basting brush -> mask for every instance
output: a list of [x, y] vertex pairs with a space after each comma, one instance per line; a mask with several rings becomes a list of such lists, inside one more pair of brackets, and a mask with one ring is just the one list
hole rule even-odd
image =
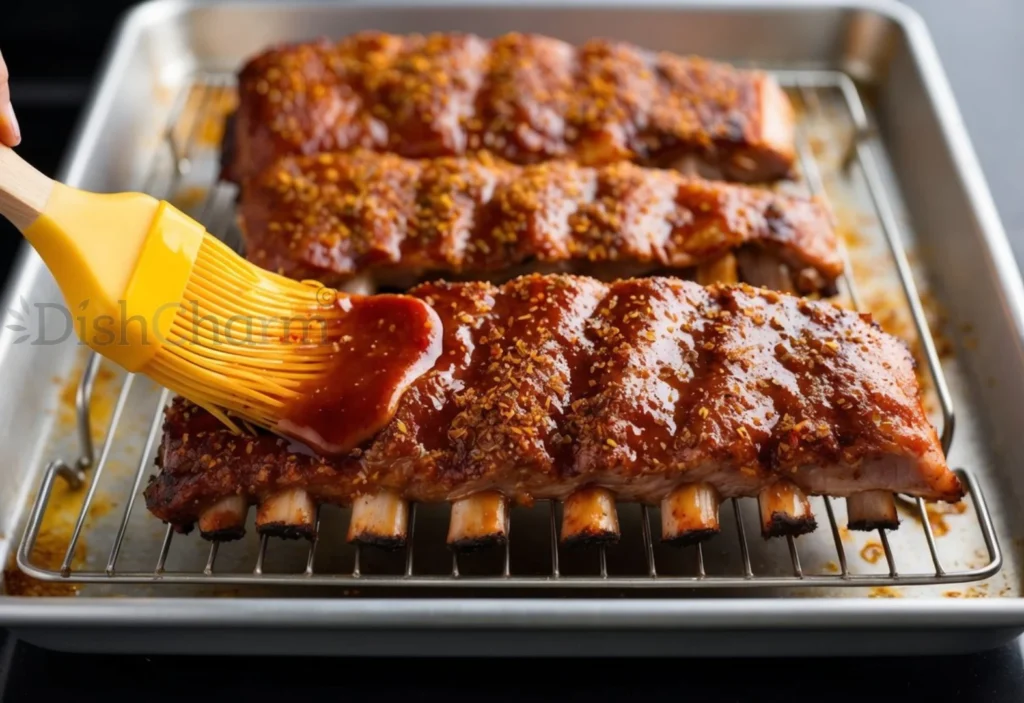
[[209, 410], [238, 430], [234, 417], [302, 441], [324, 454], [345, 453], [387, 423], [404, 388], [432, 365], [440, 353], [441, 324], [434, 310], [418, 299], [397, 295], [347, 296], [313, 282], [298, 282], [253, 266], [171, 204], [141, 193], [95, 194], [60, 184], [43, 175], [8, 148], [0, 146], [0, 213], [14, 224], [39, 254], [58, 283], [81, 341], [132, 373], [140, 373]]

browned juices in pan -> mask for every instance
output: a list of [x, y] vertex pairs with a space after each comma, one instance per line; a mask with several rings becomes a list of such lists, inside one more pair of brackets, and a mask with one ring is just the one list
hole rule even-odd
[[397, 295], [343, 297], [335, 303], [347, 312], [331, 331], [331, 337], [337, 339], [331, 360], [332, 368], [323, 381], [304, 389], [299, 399], [287, 408], [277, 428], [279, 432], [302, 440], [320, 455], [334, 456], [346, 453], [374, 435], [391, 420], [401, 395], [410, 384], [431, 368], [441, 352], [442, 325], [436, 313], [419, 299]]

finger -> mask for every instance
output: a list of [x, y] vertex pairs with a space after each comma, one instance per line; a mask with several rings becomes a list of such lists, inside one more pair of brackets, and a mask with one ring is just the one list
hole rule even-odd
[[0, 142], [12, 147], [18, 145], [21, 140], [20, 129], [11, 103], [8, 79], [8, 71], [1, 53], [0, 55]]

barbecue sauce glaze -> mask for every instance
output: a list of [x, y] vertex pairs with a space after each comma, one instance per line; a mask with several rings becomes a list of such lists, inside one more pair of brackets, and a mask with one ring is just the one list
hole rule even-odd
[[805, 274], [797, 279], [809, 293], [831, 285], [844, 269], [830, 212], [826, 204], [810, 199], [784, 196], [768, 190], [696, 179], [668, 170], [642, 168], [624, 161], [592, 169], [572, 162], [556, 161], [519, 167], [482, 152], [466, 158], [411, 159], [361, 150], [282, 159], [245, 185], [241, 192], [240, 209], [249, 261], [298, 280], [313, 279], [335, 286], [370, 271], [376, 281], [406, 288], [409, 281], [449, 277], [495, 279], [514, 269], [561, 266], [600, 278], [621, 278], [622, 272], [667, 269], [675, 271], [708, 262], [746, 245], [761, 247]]
[[789, 176], [794, 162], [792, 105], [777, 83], [765, 74], [699, 58], [645, 50], [625, 43], [595, 38], [578, 47], [549, 37], [511, 33], [491, 40], [462, 33], [407, 35], [361, 32], [335, 42], [325, 40], [273, 47], [250, 59], [240, 73], [238, 117], [226, 143], [223, 177], [241, 183], [284, 155], [369, 148], [416, 159], [460, 155], [484, 149], [515, 163], [537, 163], [565, 157], [586, 165], [624, 161], [671, 166], [682, 156], [693, 155], [729, 180], [761, 182]]
[[327, 338], [334, 340], [330, 371], [316, 382], [303, 389], [299, 398], [285, 409], [275, 431], [303, 442], [320, 456], [337, 456], [345, 454], [372, 437], [390, 422], [403, 392], [418, 378], [432, 367], [441, 353], [442, 324], [436, 313], [420, 299], [398, 295], [341, 297], [336, 303], [344, 313], [338, 320], [332, 320]]
[[386, 489], [415, 502], [443, 502], [493, 490], [518, 503], [565, 496], [594, 484], [613, 491], [617, 500], [657, 504], [677, 485], [703, 481], [722, 497], [755, 496], [779, 480], [791, 481], [808, 493], [844, 496], [867, 490], [900, 491], [951, 502], [961, 499], [964, 490], [943, 457], [940, 442], [923, 409], [909, 349], [864, 317], [829, 304], [742, 285], [706, 287], [672, 278], [633, 279], [607, 284], [581, 277], [533, 275], [498, 286], [484, 282], [423, 284], [409, 292], [437, 311], [444, 329], [444, 351], [432, 367], [405, 391], [390, 423], [358, 453], [330, 460], [302, 453], [276, 437], [258, 436], [239, 441], [220, 427], [215, 418], [179, 400], [169, 410], [160, 456], [161, 470], [146, 490], [147, 507], [160, 519], [185, 528], [222, 496], [242, 494], [251, 502], [292, 487], [307, 491], [316, 502], [346, 506], [357, 496]]

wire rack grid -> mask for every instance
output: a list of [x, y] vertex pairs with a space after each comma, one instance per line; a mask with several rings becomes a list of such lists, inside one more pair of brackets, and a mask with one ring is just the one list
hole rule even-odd
[[[270, 538], [262, 535], [254, 562], [247, 569], [219, 569], [217, 559], [222, 545], [212, 542], [201, 570], [169, 570], [167, 561], [177, 537], [169, 525], [154, 552], [153, 567], [145, 570], [119, 568], [119, 558], [144, 481], [151, 472], [169, 391], [161, 391], [103, 568], [76, 568], [75, 551], [88, 525], [88, 517], [135, 379], [127, 375], [118, 393], [104, 441], [97, 456], [93, 443], [89, 409], [102, 359], [92, 355], [86, 366], [75, 396], [80, 455], [72, 464], [59, 459], [47, 465], [17, 553], [17, 565], [29, 576], [45, 581], [138, 584], [142, 583], [295, 585], [520, 588], [735, 588], [805, 586], [896, 586], [961, 583], [985, 579], [1000, 571], [1002, 558], [990, 514], [979, 484], [967, 470], [956, 471], [967, 489], [987, 555], [984, 564], [971, 568], [949, 568], [940, 557], [926, 505], [923, 500], [897, 496], [915, 512], [933, 569], [902, 573], [899, 558], [884, 529], [877, 532], [887, 567], [880, 573], [853, 573], [831, 498], [823, 498], [836, 564], [834, 573], [806, 571], [802, 563], [797, 538], [786, 537], [789, 559], [785, 574], [774, 568], [765, 573], [754, 565], [743, 517], [748, 500], [731, 500], [739, 565], [727, 574], [711, 570], [702, 544], [666, 555], [655, 542], [651, 526], [653, 509], [641, 505], [638, 513], [642, 555], [632, 571], [617, 569], [601, 545], [591, 573], [570, 574], [563, 568], [564, 550], [559, 543], [559, 504], [548, 502], [547, 520], [540, 520], [547, 537], [534, 541], [532, 549], [546, 551], [542, 567], [523, 572], [514, 567], [512, 540], [508, 540], [490, 573], [466, 573], [457, 554], [450, 555], [450, 567], [425, 569], [416, 555], [417, 506], [411, 506], [409, 537], [399, 568], [385, 574], [368, 569], [364, 550], [356, 546], [347, 568], [317, 569], [321, 538], [320, 515], [302, 567], [288, 573], [270, 572], [266, 567]], [[953, 403], [901, 238], [900, 229], [879, 170], [874, 137], [857, 88], [847, 75], [834, 71], [775, 71], [777, 78], [802, 108], [796, 131], [802, 188], [815, 196], [826, 197], [821, 165], [812, 147], [814, 125], [824, 118], [822, 105], [827, 98], [844, 105], [852, 131], [841, 169], [860, 171], [899, 279], [941, 413], [941, 443], [948, 455], [955, 425]], [[198, 75], [179, 95], [166, 130], [167, 153], [156, 155], [141, 190], [153, 192], [161, 181], [168, 182], [161, 196], [171, 198], [193, 166], [202, 131], [224, 95], [233, 90], [233, 77], [220, 74]], [[86, 492], [60, 568], [48, 568], [32, 559], [55, 484], [59, 480]], [[210, 231], [237, 248], [242, 243], [232, 226], [233, 199], [216, 180], [208, 188], [197, 215]], [[848, 262], [842, 286], [849, 302], [858, 309], [861, 303]], [[664, 560], [690, 560], [687, 574], [669, 573]]]

